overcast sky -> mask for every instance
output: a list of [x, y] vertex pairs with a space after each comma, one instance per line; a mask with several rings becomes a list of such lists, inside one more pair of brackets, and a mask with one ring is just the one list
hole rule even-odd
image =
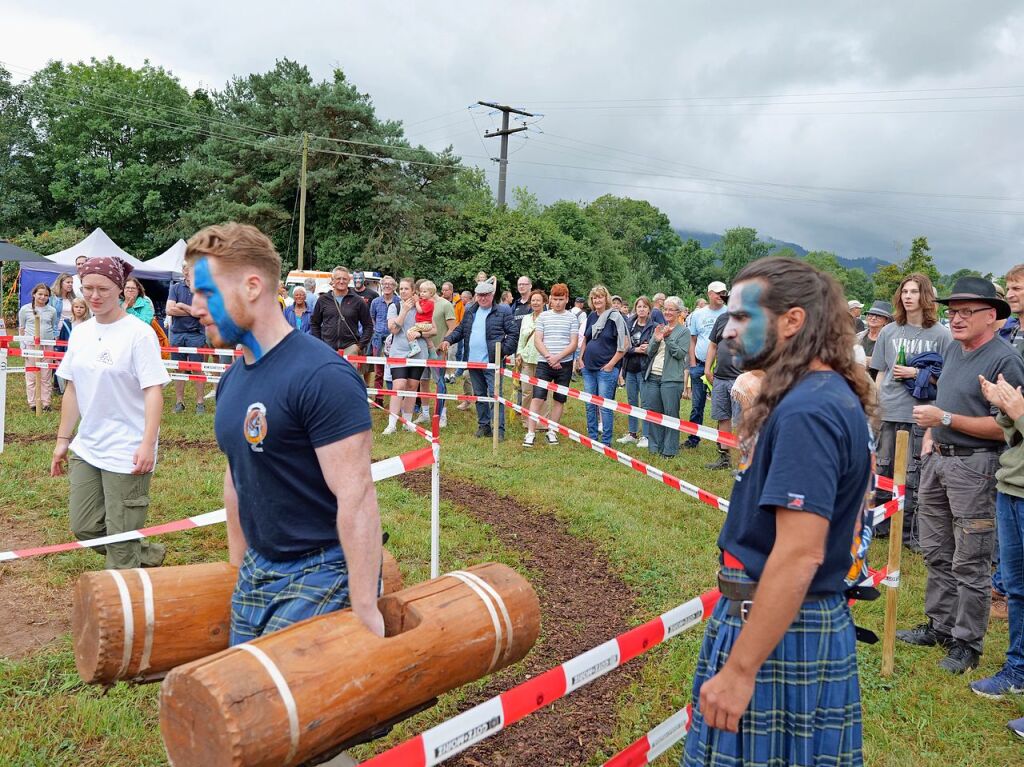
[[963, 266], [1000, 273], [1024, 258], [1024, 4], [1011, 2], [796, 3], [614, 2], [560, 3], [412, 3], [184, 1], [160, 4], [98, 0], [83, 4], [37, 1], [31, 7], [0, 0], [5, 38], [0, 58], [17, 77], [54, 59], [79, 60], [110, 55], [134, 67], [147, 59], [172, 71], [187, 86], [221, 87], [231, 75], [265, 71], [283, 56], [302, 62], [320, 79], [339, 66], [359, 89], [372, 95], [380, 117], [403, 120], [411, 140], [438, 150], [451, 143], [467, 162], [485, 167], [495, 185], [498, 140], [481, 138], [500, 119], [483, 107], [469, 108], [477, 99], [504, 102], [535, 113], [530, 130], [512, 139], [509, 184], [527, 186], [546, 203], [562, 198], [589, 200], [606, 193], [647, 199], [667, 213], [677, 228], [719, 232], [733, 226], [752, 226], [765, 235], [848, 256], [905, 257], [912, 237], [927, 234], [938, 266], [947, 273]]

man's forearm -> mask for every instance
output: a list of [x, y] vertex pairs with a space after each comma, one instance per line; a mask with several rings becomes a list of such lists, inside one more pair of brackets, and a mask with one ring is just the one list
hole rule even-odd
[[988, 416], [975, 417], [956, 414], [953, 414], [951, 428], [962, 433], [982, 439], [1003, 441], [1003, 429], [998, 425], [994, 417]]
[[354, 608], [365, 607], [376, 603], [382, 558], [382, 532], [377, 499], [372, 480], [368, 477], [368, 485], [357, 499], [347, 498], [344, 506], [339, 502], [337, 527], [348, 569], [350, 599]]

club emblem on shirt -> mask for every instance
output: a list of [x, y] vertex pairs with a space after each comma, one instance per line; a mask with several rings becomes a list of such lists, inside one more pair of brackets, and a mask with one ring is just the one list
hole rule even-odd
[[112, 366], [114, 363], [112, 356], [109, 350], [105, 350], [98, 356], [98, 361], [102, 364]]
[[265, 405], [259, 401], [249, 406], [244, 420], [243, 429], [245, 438], [254, 452], [263, 452], [262, 444], [268, 433], [267, 413]]
[[801, 494], [788, 493], [788, 499], [787, 508], [794, 510], [803, 510], [805, 506], [805, 496]]

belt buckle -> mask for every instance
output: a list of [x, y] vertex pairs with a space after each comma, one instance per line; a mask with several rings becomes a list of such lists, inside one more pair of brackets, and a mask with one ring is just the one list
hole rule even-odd
[[752, 607], [752, 600], [742, 600], [740, 604], [740, 617], [742, 623], [746, 623], [748, 619], [750, 611]]

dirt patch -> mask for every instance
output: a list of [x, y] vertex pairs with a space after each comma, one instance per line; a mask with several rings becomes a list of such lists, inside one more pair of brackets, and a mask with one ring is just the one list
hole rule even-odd
[[[542, 635], [521, 669], [501, 672], [492, 677], [479, 695], [465, 703], [466, 708], [485, 700], [629, 629], [628, 618], [635, 612], [635, 593], [613, 572], [607, 560], [588, 543], [570, 534], [565, 523], [553, 516], [524, 507], [514, 499], [448, 475], [442, 485], [442, 497], [491, 527], [504, 545], [521, 553], [523, 561], [540, 576], [536, 586], [542, 610]], [[451, 763], [471, 767], [578, 765], [588, 762], [613, 733], [618, 697], [639, 672], [640, 662], [634, 661], [465, 752]], [[418, 493], [430, 494], [430, 475], [422, 471], [401, 476], [402, 485]]]
[[[71, 587], [57, 589], [46, 584], [41, 564], [30, 560], [16, 560], [0, 565], [0, 634], [0, 658], [19, 658], [30, 654], [51, 643], [70, 630], [71, 599]], [[0, 550], [26, 548], [42, 544], [42, 536], [20, 527], [0, 511]]]

